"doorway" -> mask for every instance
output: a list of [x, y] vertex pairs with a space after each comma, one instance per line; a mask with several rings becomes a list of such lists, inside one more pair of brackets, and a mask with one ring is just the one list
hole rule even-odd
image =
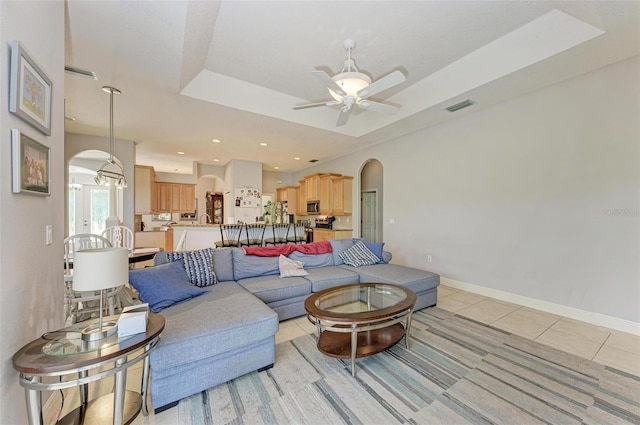
[[71, 159], [69, 165], [69, 179], [70, 183], [68, 189], [68, 236], [81, 233], [101, 234], [106, 227], [106, 220], [110, 217], [112, 209], [111, 203], [115, 202], [113, 210], [120, 223], [123, 219], [123, 189], [112, 186], [99, 186], [95, 184], [96, 171], [104, 162], [104, 158], [109, 154], [99, 151], [86, 151]]
[[361, 197], [360, 214], [360, 236], [365, 239], [372, 242], [383, 242], [382, 212], [383, 198], [383, 168], [381, 162], [375, 159], [370, 159], [363, 164], [360, 175], [361, 179], [360, 190]]
[[361, 237], [372, 242], [377, 242], [377, 191], [363, 191], [361, 199]]

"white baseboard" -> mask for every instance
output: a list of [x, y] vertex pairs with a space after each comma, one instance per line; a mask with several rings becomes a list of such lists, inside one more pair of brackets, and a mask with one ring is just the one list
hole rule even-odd
[[439, 282], [443, 285], [512, 303], [573, 319], [582, 321], [620, 331], [640, 336], [640, 323], [575, 308], [502, 291], [452, 279], [441, 277]]

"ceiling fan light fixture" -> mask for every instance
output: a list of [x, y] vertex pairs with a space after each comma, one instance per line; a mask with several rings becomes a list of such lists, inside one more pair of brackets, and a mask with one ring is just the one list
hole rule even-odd
[[337, 101], [342, 101], [343, 97], [350, 96], [357, 98], [357, 93], [364, 88], [371, 84], [371, 79], [365, 74], [358, 72], [343, 72], [331, 78], [343, 89], [347, 96], [341, 96], [329, 89], [328, 90], [331, 96]]

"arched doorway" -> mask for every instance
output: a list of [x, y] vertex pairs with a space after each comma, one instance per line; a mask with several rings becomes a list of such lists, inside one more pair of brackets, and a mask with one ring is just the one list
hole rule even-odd
[[107, 186], [97, 185], [94, 179], [97, 175], [96, 171], [103, 165], [109, 154], [103, 151], [89, 150], [79, 153], [70, 159], [68, 168], [69, 178], [69, 184], [67, 196], [68, 212], [68, 236], [81, 233], [101, 234], [107, 226], [107, 222], [114, 224], [123, 223], [123, 190], [114, 186]]
[[360, 175], [360, 193], [361, 195], [360, 216], [361, 223], [360, 228], [360, 236], [365, 239], [372, 242], [383, 242], [383, 216], [382, 212], [383, 198], [383, 168], [381, 162], [375, 159], [369, 159], [363, 166]]

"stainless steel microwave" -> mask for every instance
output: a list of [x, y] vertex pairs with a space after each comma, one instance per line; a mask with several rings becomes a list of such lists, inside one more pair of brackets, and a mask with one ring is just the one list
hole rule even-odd
[[310, 215], [319, 215], [320, 213], [319, 205], [319, 201], [307, 201], [307, 214]]

